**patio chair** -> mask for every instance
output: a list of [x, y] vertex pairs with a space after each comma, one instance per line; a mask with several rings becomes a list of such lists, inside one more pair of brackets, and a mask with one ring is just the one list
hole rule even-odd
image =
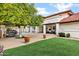
[[0, 56], [3, 56], [3, 47], [4, 49], [3, 45], [0, 45]]

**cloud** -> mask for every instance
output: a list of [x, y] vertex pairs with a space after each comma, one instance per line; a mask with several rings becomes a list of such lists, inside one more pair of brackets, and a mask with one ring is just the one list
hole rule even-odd
[[60, 12], [62, 10], [67, 10], [71, 8], [72, 6], [72, 4], [68, 4], [66, 5], [62, 3], [63, 4], [57, 4], [56, 6]]
[[36, 13], [40, 15], [46, 15], [50, 13], [45, 9], [47, 8], [42, 8], [38, 7], [36, 8], [38, 12]]
[[[49, 3], [50, 7], [55, 7], [57, 10], [55, 11], [59, 12], [67, 10], [69, 10], [73, 7], [79, 7], [79, 3], [66, 3], [68, 4], [64, 3]], [[50, 15], [52, 13], [54, 13], [54, 11], [47, 11], [47, 9], [42, 7], [43, 8], [40, 7], [38, 7], [36, 8], [38, 12], [37, 13], [37, 14], [45, 16]], [[53, 9], [54, 8], [52, 8], [52, 9]]]
[[73, 6], [78, 7], [79, 7], [79, 3], [74, 3], [76, 4], [70, 3], [66, 3], [68, 4], [62, 3], [52, 3], [54, 4], [50, 4], [50, 5], [55, 7], [58, 11], [68, 10], [72, 8]]
[[75, 7], [79, 7], [79, 3], [75, 3], [75, 5], [74, 3]]

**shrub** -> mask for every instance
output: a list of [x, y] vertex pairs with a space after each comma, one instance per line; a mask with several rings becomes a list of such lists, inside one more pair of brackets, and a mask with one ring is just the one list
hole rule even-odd
[[65, 33], [61, 32], [59, 33], [59, 37], [65, 37]]
[[22, 37], [20, 35], [16, 35], [16, 39], [21, 39]]
[[14, 36], [17, 38], [15, 39], [19, 39], [20, 38], [19, 35]]
[[68, 33], [67, 32], [66, 37], [70, 37], [70, 33]]

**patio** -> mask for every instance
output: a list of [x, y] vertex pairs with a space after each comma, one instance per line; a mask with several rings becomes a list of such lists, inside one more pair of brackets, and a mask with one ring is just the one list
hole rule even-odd
[[[32, 37], [30, 41], [31, 42], [26, 43], [25, 44], [23, 39], [10, 38], [8, 38], [0, 39], [0, 44], [3, 45], [4, 45], [4, 50], [7, 49], [16, 47], [28, 44], [38, 41], [42, 40], [46, 40], [44, 39], [43, 38], [43, 34], [41, 33], [31, 33], [30, 36]], [[51, 38], [58, 37], [56, 35], [52, 34], [46, 34], [46, 38]]]

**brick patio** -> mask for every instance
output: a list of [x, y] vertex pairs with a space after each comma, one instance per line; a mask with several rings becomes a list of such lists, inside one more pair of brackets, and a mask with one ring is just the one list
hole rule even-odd
[[[38, 41], [42, 40], [46, 40], [44, 39], [43, 38], [43, 34], [41, 33], [33, 33], [29, 35], [32, 37], [30, 41], [31, 42], [26, 43], [25, 44], [23, 39], [10, 38], [8, 38], [0, 39], [0, 44], [3, 45], [4, 45], [4, 50], [7, 49], [16, 47], [28, 44]], [[46, 34], [47, 39], [48, 38], [52, 38], [57, 37], [56, 35], [52, 34]]]

